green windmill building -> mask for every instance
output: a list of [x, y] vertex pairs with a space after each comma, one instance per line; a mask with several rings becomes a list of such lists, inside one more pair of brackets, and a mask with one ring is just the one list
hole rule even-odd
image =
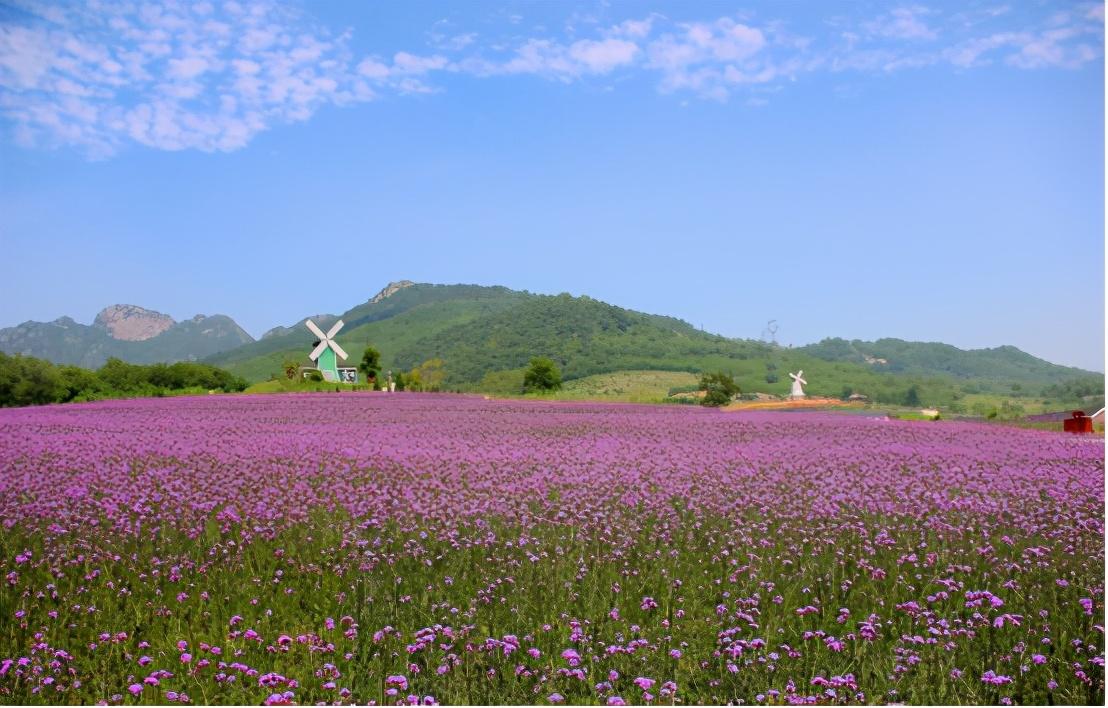
[[357, 383], [357, 369], [353, 367], [344, 367], [339, 365], [339, 360], [347, 360], [347, 354], [333, 339], [345, 324], [340, 318], [325, 334], [312, 320], [308, 319], [305, 324], [318, 339], [315, 347], [309, 355], [311, 360], [316, 363], [317, 368], [325, 381], [336, 382]]

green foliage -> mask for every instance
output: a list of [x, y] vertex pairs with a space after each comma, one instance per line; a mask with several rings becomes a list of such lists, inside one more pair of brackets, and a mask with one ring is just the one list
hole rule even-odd
[[19, 406], [131, 396], [157, 396], [192, 390], [242, 391], [246, 386], [246, 382], [228, 372], [209, 365], [192, 362], [179, 362], [171, 364], [136, 365], [111, 358], [96, 372], [74, 366], [58, 366], [43, 360], [16, 355], [12, 356], [0, 353], [0, 406]]
[[413, 369], [408, 375], [408, 389], [418, 391], [441, 391], [446, 376], [445, 365], [442, 359], [435, 358], [425, 361], [419, 366]]
[[[679, 402], [669, 398], [669, 390], [678, 387], [685, 387], [695, 392], [697, 377], [691, 373], [650, 370], [633, 370], [599, 374], [572, 380], [563, 380], [560, 390], [543, 394], [556, 400], [604, 400], [645, 403]], [[525, 369], [505, 373], [515, 376], [515, 388], [508, 393], [518, 394], [522, 389], [522, 379]]]
[[561, 374], [554, 361], [546, 357], [535, 357], [530, 360], [530, 365], [524, 375], [523, 382], [523, 392], [548, 392], [560, 389], [562, 384]]
[[1103, 376], [1088, 376], [1074, 378], [1046, 387], [1043, 391], [1044, 396], [1061, 399], [1072, 400], [1098, 396], [1103, 398], [1105, 393], [1105, 380]]
[[[417, 284], [403, 289], [376, 303], [367, 302], [340, 314], [346, 325], [336, 338], [347, 351], [372, 344], [381, 352], [381, 369], [404, 370], [412, 368], [428, 357], [418, 356], [399, 363], [394, 354], [414, 342], [449, 327], [458, 326], [508, 309], [533, 296], [501, 287]], [[252, 343], [210, 357], [207, 361], [253, 381], [263, 380], [278, 367], [285, 356], [305, 361], [315, 339], [301, 321], [290, 327]], [[312, 319], [325, 329], [339, 318], [328, 316]]]
[[371, 346], [367, 346], [364, 351], [360, 362], [358, 368], [367, 382], [376, 381], [379, 372], [381, 368], [380, 359], [380, 352], [375, 348]]
[[703, 374], [699, 383], [699, 390], [706, 391], [701, 403], [702, 405], [716, 407], [730, 403], [735, 395], [739, 393], [739, 387], [735, 382], [733, 376], [720, 372]]
[[395, 386], [397, 391], [403, 391], [407, 388], [408, 380], [406, 376], [405, 376], [403, 372], [397, 372], [394, 377]]
[[485, 374], [477, 385], [476, 390], [485, 393], [501, 395], [519, 395], [524, 389], [525, 369], [514, 369], [502, 371], [496, 371]]
[[776, 364], [772, 361], [765, 361], [766, 374], [764, 379], [766, 383], [771, 384], [777, 383], [779, 379], [776, 369], [777, 369]]
[[923, 404], [920, 399], [918, 387], [912, 384], [907, 390], [904, 395], [903, 401], [903, 405], [911, 407], [917, 407]]
[[[872, 343], [830, 339], [815, 345], [790, 349], [707, 334], [680, 320], [629, 311], [586, 297], [540, 296], [496, 287], [412, 285], [377, 303], [366, 303], [340, 315], [348, 325], [338, 338], [347, 349], [373, 344], [380, 350], [380, 369], [409, 372], [431, 357], [450, 362], [442, 386], [513, 396], [522, 390], [522, 373], [531, 358], [537, 351], [559, 363], [564, 385], [558, 397], [585, 395], [566, 388], [575, 381], [622, 372], [645, 371], [697, 374], [707, 371], [728, 371], [744, 392], [788, 395], [790, 381], [779, 379], [784, 370], [804, 369], [810, 383], [805, 389], [813, 396], [838, 397], [846, 387], [878, 404], [902, 405], [908, 388], [915, 385], [919, 399], [932, 406], [972, 408], [973, 402], [960, 400], [966, 395], [991, 396], [990, 404], [999, 407], [1018, 382], [1028, 411], [1100, 407], [1097, 401], [1051, 396], [1034, 400], [1047, 387], [1084, 376], [1087, 389], [1094, 377], [1088, 372], [1055, 366], [1009, 347], [965, 352], [946, 345], [883, 340]], [[253, 381], [263, 381], [279, 368], [284, 357], [302, 360], [311, 347], [312, 336], [300, 323], [286, 331], [213, 358], [209, 360]], [[887, 364], [867, 363], [866, 357], [887, 359]], [[669, 384], [650, 396], [662, 399]], [[606, 390], [601, 396], [626, 396]], [[335, 319], [321, 318], [322, 327]]]
[[287, 380], [295, 380], [299, 371], [299, 365], [295, 359], [287, 358], [281, 364], [283, 374]]
[[[1075, 368], [1056, 365], [1037, 358], [1011, 346], [966, 351], [946, 344], [930, 342], [912, 342], [889, 338], [870, 342], [833, 338], [800, 348], [799, 351], [827, 361], [862, 364], [875, 371], [930, 376], [952, 376], [958, 378], [970, 378], [991, 382], [1006, 382], [1006, 390], [1014, 383], [1039, 385], [1044, 382], [1059, 381], [1088, 373]], [[885, 363], [876, 362], [883, 359]]]
[[525, 368], [536, 350], [560, 363], [563, 380], [574, 379], [601, 373], [626, 370], [663, 370], [696, 372], [705, 368], [705, 359], [732, 361], [749, 359], [762, 350], [761, 345], [737, 341], [704, 333], [679, 320], [629, 311], [585, 297], [558, 296], [534, 296], [504, 311], [444, 329], [415, 341], [397, 351], [396, 360], [400, 366], [408, 367], [430, 355], [450, 362], [449, 382], [453, 384], [476, 383], [488, 372]]

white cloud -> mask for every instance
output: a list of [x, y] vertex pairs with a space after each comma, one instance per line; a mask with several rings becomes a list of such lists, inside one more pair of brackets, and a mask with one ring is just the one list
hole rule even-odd
[[919, 6], [907, 6], [895, 8], [885, 15], [865, 24], [865, 29], [872, 35], [888, 38], [911, 40], [932, 40], [938, 38], [938, 33], [927, 24], [923, 18], [932, 13], [929, 9]]
[[419, 56], [404, 52], [399, 52], [394, 55], [392, 71], [399, 74], [420, 75], [425, 74], [430, 71], [443, 69], [448, 63], [446, 58], [438, 55], [430, 56]]
[[729, 85], [767, 81], [776, 74], [765, 51], [768, 45], [766, 34], [760, 29], [725, 17], [710, 23], [691, 23], [683, 25], [681, 32], [664, 34], [648, 46], [648, 66], [661, 74], [661, 87], [663, 91], [691, 90], [713, 100], [724, 100], [729, 96]]
[[347, 38], [310, 25], [303, 17], [269, 2], [231, 3], [218, 8], [209, 2], [189, 5], [92, 6], [67, 12], [65, 18], [41, 11], [38, 23], [0, 26], [0, 110], [12, 123], [24, 144], [69, 145], [85, 148], [92, 156], [105, 156], [132, 142], [166, 150], [195, 149], [210, 151], [238, 149], [276, 123], [306, 120], [321, 106], [373, 98], [373, 91], [357, 85], [358, 77], [351, 69]]
[[478, 35], [474, 32], [456, 32], [452, 29], [453, 23], [445, 18], [436, 22], [427, 34], [430, 45], [436, 49], [446, 51], [459, 51], [475, 43]]
[[632, 64], [640, 51], [637, 44], [629, 40], [614, 38], [608, 38], [599, 40], [583, 39], [568, 44], [546, 39], [531, 39], [516, 48], [513, 55], [503, 60], [472, 59], [458, 63], [459, 70], [479, 76], [522, 74], [534, 74], [569, 81], [588, 75], [598, 75], [607, 74], [620, 67]]
[[720, 102], [742, 92], [748, 105], [764, 105], [767, 94], [792, 79], [822, 71], [885, 74], [925, 66], [948, 65], [963, 71], [989, 64], [1020, 69], [1080, 68], [1103, 55], [1104, 4], [1090, 3], [1015, 13], [1000, 5], [943, 15], [919, 5], [898, 5], [873, 18], [830, 17], [824, 34], [795, 35], [786, 23], [747, 15], [677, 23], [657, 13], [601, 25], [596, 16], [572, 16], [570, 29], [552, 37], [539, 25], [526, 34], [517, 18], [506, 18], [509, 34], [485, 41], [444, 19], [426, 32], [427, 48], [395, 48], [357, 57], [351, 50], [353, 29], [338, 35], [272, 0], [184, 3], [177, 2], [78, 6], [63, 12], [45, 2], [22, 0], [20, 20], [0, 23], [0, 112], [19, 145], [70, 145], [102, 158], [132, 143], [167, 150], [229, 151], [244, 147], [259, 133], [279, 124], [308, 120], [321, 108], [373, 100], [383, 93], [411, 94], [441, 91], [439, 81], [449, 75], [471, 81], [507, 75], [534, 75], [567, 83], [606, 80], [612, 75], [641, 77], [664, 93], [685, 93]]
[[634, 42], [613, 38], [598, 41], [594, 40], [580, 40], [570, 45], [568, 52], [569, 56], [588, 73], [607, 73], [620, 66], [631, 63], [639, 51], [639, 47]]
[[640, 40], [648, 36], [652, 31], [655, 20], [662, 19], [662, 15], [653, 14], [643, 19], [639, 20], [630, 19], [622, 22], [611, 28], [610, 33], [614, 36], [622, 36]]

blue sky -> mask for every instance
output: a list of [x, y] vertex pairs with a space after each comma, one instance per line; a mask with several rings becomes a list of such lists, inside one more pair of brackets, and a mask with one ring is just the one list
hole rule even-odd
[[277, 5], [243, 2], [42, 4], [18, 2], [0, 7], [0, 239], [4, 255], [0, 326], [69, 315], [86, 323], [108, 303], [134, 303], [184, 318], [200, 312], [229, 314], [254, 335], [313, 313], [344, 311], [393, 280], [498, 284], [536, 292], [585, 294], [633, 309], [677, 316], [724, 335], [757, 338], [769, 318], [779, 321], [778, 340], [799, 345], [830, 336], [944, 341], [966, 348], [1011, 344], [1056, 362], [1104, 370], [1104, 5], [1084, 2], [907, 3], [314, 3]]

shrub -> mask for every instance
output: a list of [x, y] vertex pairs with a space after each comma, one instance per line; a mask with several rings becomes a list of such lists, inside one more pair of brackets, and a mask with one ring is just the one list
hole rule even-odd
[[734, 396], [741, 391], [731, 375], [720, 372], [703, 374], [700, 381], [700, 390], [705, 391], [701, 404], [705, 406], [717, 407], [731, 402]]
[[523, 378], [523, 392], [547, 392], [561, 389], [561, 374], [554, 361], [546, 357], [535, 357], [530, 360], [530, 365]]

